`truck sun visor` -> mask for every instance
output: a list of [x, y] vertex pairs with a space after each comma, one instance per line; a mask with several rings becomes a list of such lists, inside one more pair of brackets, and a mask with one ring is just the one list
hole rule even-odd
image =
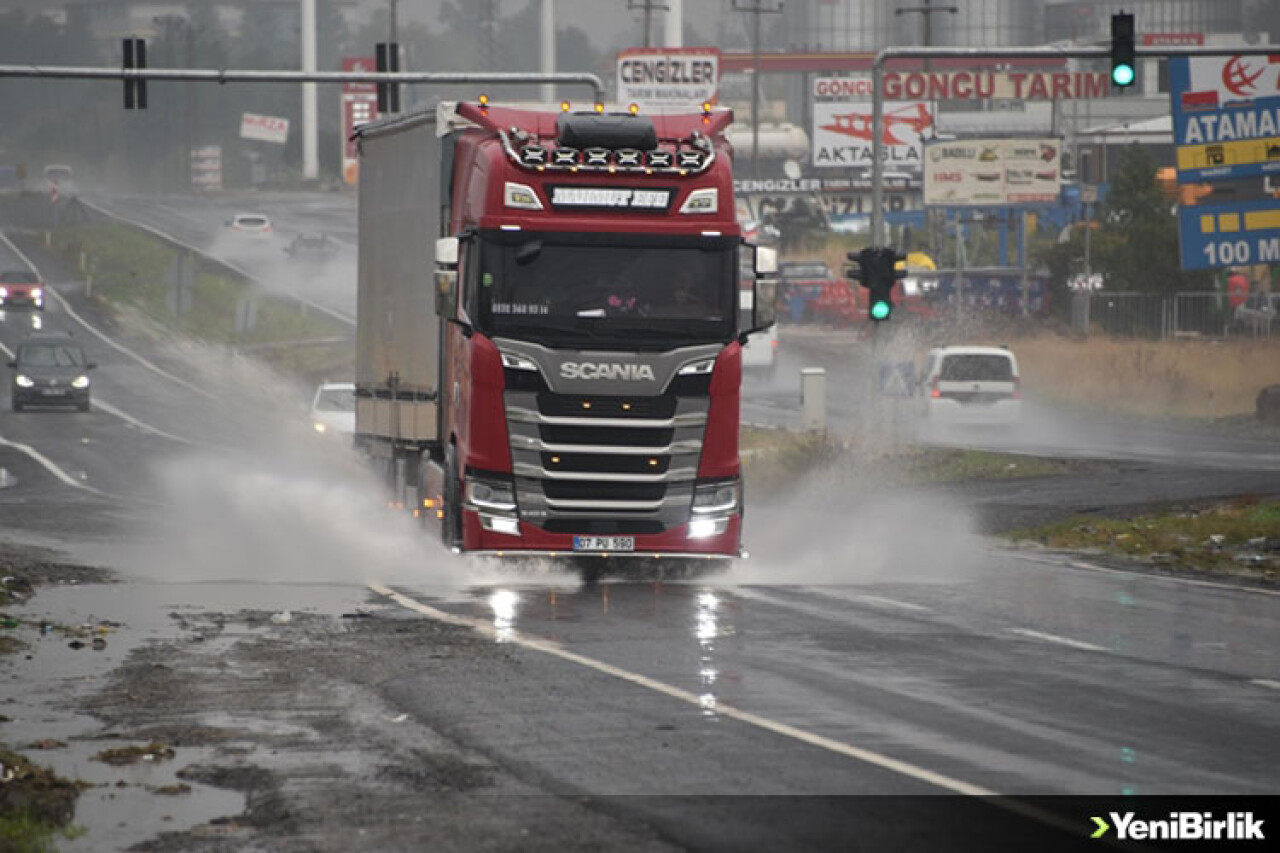
[[650, 150], [657, 147], [657, 135], [652, 120], [645, 116], [621, 114], [564, 113], [557, 117], [557, 141], [560, 146], [578, 148], [630, 149]]

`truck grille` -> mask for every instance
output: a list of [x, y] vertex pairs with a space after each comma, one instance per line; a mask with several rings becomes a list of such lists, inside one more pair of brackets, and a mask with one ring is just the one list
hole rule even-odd
[[709, 406], [710, 377], [706, 375], [676, 377], [663, 394], [651, 396], [591, 396], [554, 394], [536, 372], [506, 369], [505, 402], [519, 509], [523, 520], [551, 532], [580, 534], [657, 533], [684, 522], [688, 516]]

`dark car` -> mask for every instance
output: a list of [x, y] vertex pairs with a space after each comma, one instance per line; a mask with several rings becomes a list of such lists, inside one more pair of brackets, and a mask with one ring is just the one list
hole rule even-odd
[[337, 254], [339, 246], [327, 234], [307, 233], [301, 233], [294, 237], [284, 250], [294, 261], [323, 262], [332, 258]]
[[0, 307], [23, 306], [30, 306], [40, 309], [44, 309], [44, 287], [39, 275], [29, 270], [0, 270]]
[[84, 350], [76, 340], [67, 335], [44, 334], [28, 337], [18, 346], [14, 359], [7, 364], [14, 372], [11, 387], [11, 403], [14, 411], [22, 411], [28, 404], [73, 405], [82, 412], [90, 409], [90, 380], [87, 373], [97, 365], [87, 360]]

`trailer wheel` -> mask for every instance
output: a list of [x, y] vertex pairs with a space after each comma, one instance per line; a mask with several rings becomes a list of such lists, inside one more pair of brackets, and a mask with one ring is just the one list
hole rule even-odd
[[446, 547], [460, 548], [462, 544], [462, 505], [461, 482], [454, 448], [450, 445], [445, 454], [445, 477], [443, 501], [442, 539]]

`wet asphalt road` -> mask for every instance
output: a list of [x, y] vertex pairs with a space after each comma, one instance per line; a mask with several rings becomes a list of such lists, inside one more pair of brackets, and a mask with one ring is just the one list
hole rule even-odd
[[[93, 344], [95, 395], [118, 411], [0, 413], [0, 437], [38, 450], [53, 467], [1, 445], [0, 462], [17, 482], [0, 493], [6, 540], [61, 545], [80, 559], [111, 564], [144, 585], [164, 580], [164, 607], [237, 609], [263, 605], [339, 617], [331, 596], [297, 584], [322, 579], [348, 589], [340, 608], [360, 599], [401, 623], [459, 621], [496, 653], [450, 649], [401, 660], [376, 687], [379, 696], [419, 724], [488, 759], [533, 791], [571, 797], [982, 792], [1124, 794], [1273, 792], [1280, 777], [1280, 599], [1267, 591], [1073, 567], [1061, 559], [1007, 552], [976, 536], [984, 505], [1060, 507], [1086, 496], [1099, 506], [1158, 500], [1161, 482], [1204, 491], [1209, 481], [1251, 492], [1264, 473], [1218, 462], [1221, 481], [1159, 465], [1076, 481], [1067, 495], [1061, 480], [870, 496], [837, 478], [816, 484], [809, 499], [748, 506], [753, 558], [723, 574], [676, 581], [618, 577], [591, 584], [571, 575], [458, 564], [415, 533], [366, 515], [379, 496], [326, 448], [293, 456], [306, 429], [286, 390], [266, 385], [263, 396], [289, 401], [255, 423], [229, 393], [243, 368], [164, 348], [143, 354], [177, 381], [109, 346]], [[799, 845], [821, 815], [821, 800], [781, 811], [775, 802], [729, 808], [724, 801], [621, 800], [602, 802], [598, 809], [648, 821], [675, 845], [742, 848], [750, 836], [764, 849]], [[14, 314], [0, 322], [0, 338], [10, 349], [31, 318]], [[154, 596], [113, 604], [123, 624], [155, 621], [132, 611]], [[48, 327], [77, 324], [56, 304], [44, 315]], [[229, 584], [214, 606], [207, 583], [249, 578], [254, 582]], [[74, 282], [52, 274], [50, 280], [76, 304]], [[383, 581], [399, 598], [363, 589], [368, 581]], [[884, 822], [854, 822], [862, 831], [885, 830]], [[1210, 448], [1199, 462], [1223, 458]]]

